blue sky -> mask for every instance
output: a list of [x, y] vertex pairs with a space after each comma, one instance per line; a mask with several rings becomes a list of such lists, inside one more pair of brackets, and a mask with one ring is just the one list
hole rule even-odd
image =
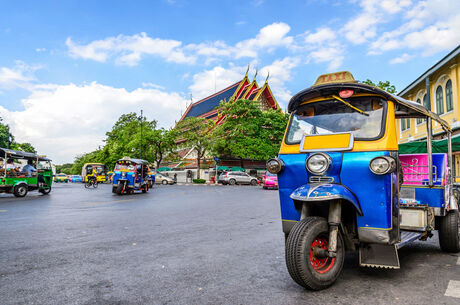
[[90, 151], [101, 145], [104, 134], [122, 113], [143, 109], [149, 119], [158, 119], [160, 126], [169, 127], [178, 119], [192, 96], [195, 101], [240, 79], [250, 63], [250, 78], [258, 68], [258, 82], [262, 84], [269, 71], [269, 82], [279, 103], [286, 106], [290, 96], [312, 84], [318, 75], [326, 72], [350, 70], [356, 79], [389, 80], [399, 91], [460, 43], [460, 2], [456, 0], [379, 0], [327, 1], [323, 0], [285, 1], [199, 1], [166, 0], [162, 1], [22, 1], [0, 1], [0, 115], [12, 128], [18, 140], [30, 142], [58, 163], [69, 162], [78, 154]]

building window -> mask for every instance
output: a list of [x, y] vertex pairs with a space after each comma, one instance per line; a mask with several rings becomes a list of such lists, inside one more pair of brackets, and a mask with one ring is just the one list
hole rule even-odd
[[426, 109], [431, 110], [428, 104], [428, 101], [426, 93], [423, 98], [423, 104]]
[[452, 84], [451, 80], [448, 80], [446, 84], [445, 90], [446, 92], [446, 111], [448, 112], [453, 110], [453, 105], [452, 88]]
[[401, 131], [404, 131], [410, 128], [410, 119], [401, 119], [400, 121], [401, 127]]
[[436, 102], [437, 114], [441, 115], [442, 114], [444, 113], [443, 93], [442, 87], [440, 86], [438, 86], [436, 90]]
[[[421, 124], [422, 123], [422, 119], [421, 118], [417, 118], [416, 120], [417, 124]], [[418, 98], [416, 102], [419, 104], [421, 104], [421, 100], [419, 99]]]

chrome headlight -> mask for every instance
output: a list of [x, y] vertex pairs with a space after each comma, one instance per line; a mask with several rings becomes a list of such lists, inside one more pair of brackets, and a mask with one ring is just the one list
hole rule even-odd
[[369, 167], [372, 172], [378, 175], [383, 175], [392, 172], [396, 169], [396, 162], [394, 158], [387, 156], [379, 156], [372, 159], [369, 164]]
[[306, 161], [306, 168], [310, 173], [320, 175], [324, 174], [328, 169], [332, 161], [329, 155], [322, 153], [316, 153], [309, 156]]
[[280, 159], [276, 157], [268, 160], [266, 165], [267, 169], [270, 173], [276, 174], [280, 172], [284, 169], [285, 165], [283, 161]]

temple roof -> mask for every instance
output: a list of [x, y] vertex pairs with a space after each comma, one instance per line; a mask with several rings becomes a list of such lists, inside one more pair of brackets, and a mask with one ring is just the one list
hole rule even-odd
[[184, 114], [181, 120], [188, 117], [197, 117], [207, 113], [218, 107], [221, 101], [224, 100], [228, 101], [234, 94], [240, 85], [241, 81], [240, 81], [212, 95], [190, 105], [186, 112]]
[[233, 84], [226, 88], [210, 96], [189, 105], [189, 106], [182, 116], [180, 120], [181, 121], [189, 117], [202, 117], [217, 120], [217, 122], [221, 121], [221, 118], [217, 118], [218, 114], [217, 108], [223, 100], [229, 101], [231, 99], [237, 99], [244, 98], [250, 100], [257, 100], [263, 93], [273, 109], [277, 109], [279, 107], [268, 85], [267, 80], [262, 87], [258, 87], [257, 83], [255, 79], [251, 82], [248, 80], [247, 73], [242, 80]]

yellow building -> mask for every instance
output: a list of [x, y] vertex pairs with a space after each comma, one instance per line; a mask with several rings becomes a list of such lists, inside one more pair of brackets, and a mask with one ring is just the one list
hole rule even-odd
[[[423, 104], [427, 108], [441, 116], [446, 121], [451, 125], [453, 131], [453, 135], [460, 134], [460, 105], [459, 101], [460, 91], [460, 44], [452, 51], [415, 80], [398, 94], [400, 97]], [[402, 143], [426, 139], [426, 124], [424, 120], [420, 119], [403, 119], [398, 121], [399, 142]], [[445, 135], [439, 124], [433, 122], [433, 139], [442, 139]], [[454, 159], [456, 176], [460, 176], [460, 151], [456, 151]]]

